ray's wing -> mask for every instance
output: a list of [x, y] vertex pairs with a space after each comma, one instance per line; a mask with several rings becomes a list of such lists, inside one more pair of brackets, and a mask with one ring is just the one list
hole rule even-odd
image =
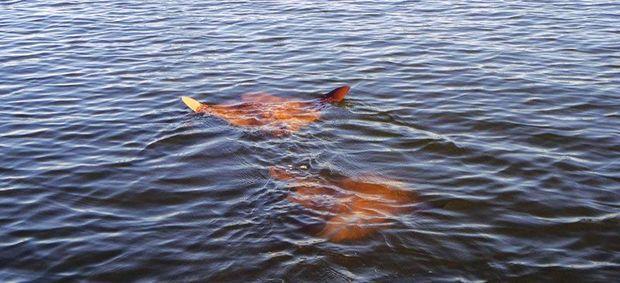
[[288, 201], [296, 203], [315, 211], [329, 213], [344, 213], [350, 211], [350, 203], [348, 199], [333, 189], [327, 187], [317, 186], [302, 186], [297, 188], [292, 192], [291, 192], [287, 198]]
[[379, 229], [389, 224], [388, 219], [380, 215], [371, 212], [355, 210], [347, 213], [341, 213], [329, 219], [320, 233], [319, 236], [326, 238], [333, 242], [338, 242], [358, 240], [368, 237]]
[[269, 173], [272, 178], [282, 181], [286, 181], [293, 180], [298, 177], [297, 176], [291, 172], [287, 170], [274, 166], [270, 166], [269, 169]]
[[320, 212], [341, 213], [349, 210], [349, 202], [344, 195], [340, 194], [334, 189], [323, 185], [319, 182], [311, 180], [307, 180], [287, 170], [272, 166], [269, 170], [270, 175], [275, 179], [289, 182], [292, 189], [287, 198], [288, 201], [299, 204], [307, 208]]
[[358, 180], [350, 178], [346, 178], [334, 181], [337, 186], [354, 193], [361, 197], [365, 196], [370, 198], [379, 199], [390, 202], [410, 202], [415, 200], [414, 196], [409, 192], [403, 190], [399, 187], [400, 183], [394, 181], [379, 179], [375, 176], [371, 176], [373, 177], [367, 180], [364, 179]]
[[266, 103], [282, 103], [287, 101], [287, 99], [262, 92], [263, 93], [249, 93], [242, 95], [242, 100], [245, 102]]

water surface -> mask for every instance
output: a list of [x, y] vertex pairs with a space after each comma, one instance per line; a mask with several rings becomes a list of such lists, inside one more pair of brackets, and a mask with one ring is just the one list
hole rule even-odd
[[[8, 0], [0, 4], [0, 281], [61, 280], [125, 281], [136, 280], [223, 281], [325, 281], [464, 280], [609, 281], [620, 276], [620, 11], [620, 5], [611, 1], [430, 1], [132, 1]], [[413, 212], [399, 215], [394, 225], [360, 241], [334, 243], [316, 236], [312, 227], [322, 224], [319, 216], [285, 199], [289, 188], [269, 177], [268, 166], [284, 166], [325, 179], [371, 173], [402, 181], [419, 199]], [[262, 91], [297, 99], [314, 98], [344, 83], [353, 86], [346, 103], [325, 108], [321, 120], [289, 137], [274, 138], [257, 131], [234, 127], [217, 118], [192, 114], [179, 102], [183, 94], [216, 104], [237, 99], [242, 93]]]

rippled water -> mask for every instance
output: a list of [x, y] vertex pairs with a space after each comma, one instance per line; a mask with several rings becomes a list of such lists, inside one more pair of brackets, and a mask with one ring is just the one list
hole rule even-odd
[[[85, 279], [100, 281], [123, 281], [145, 279], [192, 281], [280, 281], [506, 280], [609, 281], [620, 276], [620, 4], [610, 1], [432, 1], [270, 1], [262, 2], [178, 1], [27, 1], [0, 1], [0, 280], [9, 281]], [[372, 173], [402, 182], [419, 200], [413, 212], [398, 215], [394, 225], [359, 241], [334, 243], [317, 236], [312, 227], [323, 225], [321, 217], [285, 199], [290, 189], [270, 177], [267, 169], [274, 164], [323, 179]], [[321, 120], [289, 137], [276, 138], [251, 130], [235, 127], [218, 118], [191, 114], [178, 98], [185, 94], [214, 104], [237, 99], [242, 93], [262, 91], [294, 99], [311, 99], [344, 83], [353, 87], [345, 103], [324, 108]]]

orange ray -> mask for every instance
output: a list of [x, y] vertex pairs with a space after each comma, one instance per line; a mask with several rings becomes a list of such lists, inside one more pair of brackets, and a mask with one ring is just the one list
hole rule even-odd
[[417, 201], [413, 194], [402, 189], [402, 185], [396, 182], [372, 175], [364, 175], [353, 178], [345, 178], [338, 180], [309, 180], [277, 167], [270, 167], [270, 174], [273, 178], [288, 182], [293, 189], [286, 199], [290, 201], [319, 212], [323, 212], [328, 215], [325, 225], [319, 236], [326, 238], [331, 241], [336, 242], [358, 240], [365, 238], [379, 230], [390, 225], [390, 220], [399, 214], [406, 212], [408, 206]]
[[327, 94], [321, 99], [313, 101], [300, 101], [292, 100], [264, 93], [255, 93], [243, 95], [241, 103], [233, 104], [221, 104], [209, 105], [201, 103], [189, 97], [182, 97], [183, 102], [191, 109], [195, 112], [209, 114], [223, 119], [236, 126], [245, 127], [258, 127], [262, 130], [273, 134], [277, 136], [287, 135], [298, 131], [304, 127], [320, 118], [322, 104], [342, 101], [350, 89], [347, 85], [336, 89]]

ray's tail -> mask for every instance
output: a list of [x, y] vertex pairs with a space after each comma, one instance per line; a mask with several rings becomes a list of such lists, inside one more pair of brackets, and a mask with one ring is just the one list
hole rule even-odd
[[196, 100], [190, 97], [186, 96], [182, 96], [181, 98], [184, 103], [192, 110], [195, 112], [203, 112], [204, 105]]

